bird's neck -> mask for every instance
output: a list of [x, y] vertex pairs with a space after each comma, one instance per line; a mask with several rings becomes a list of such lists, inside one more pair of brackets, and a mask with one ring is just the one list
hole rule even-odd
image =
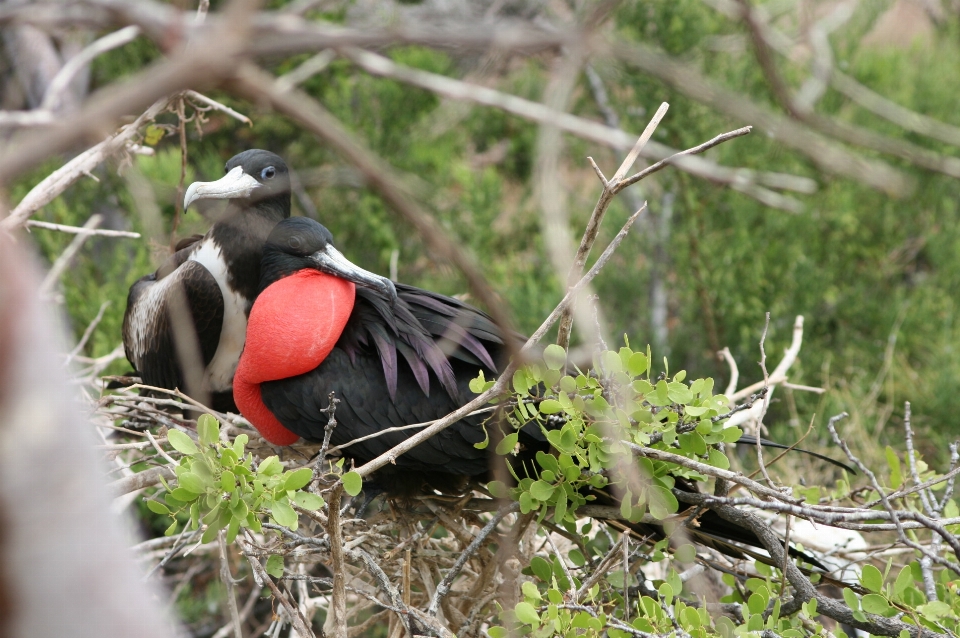
[[260, 394], [260, 383], [296, 376], [311, 371], [321, 364], [336, 344], [352, 312], [355, 298], [354, 283], [313, 270], [301, 270], [270, 285], [257, 298], [250, 313], [245, 344], [234, 380], [234, 398], [242, 414], [253, 423], [268, 441], [280, 445], [291, 444], [297, 437], [284, 428], [263, 403]]
[[219, 247], [229, 272], [229, 286], [249, 300], [254, 299], [259, 289], [260, 275], [260, 267], [264, 244], [271, 231], [281, 220], [289, 216], [289, 203], [285, 212], [271, 200], [262, 202], [257, 205], [240, 208], [231, 207], [225, 216], [212, 227], [210, 234]]

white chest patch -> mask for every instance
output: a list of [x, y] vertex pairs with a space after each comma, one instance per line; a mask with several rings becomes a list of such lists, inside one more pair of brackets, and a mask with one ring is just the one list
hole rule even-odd
[[224, 319], [216, 354], [205, 370], [204, 379], [205, 389], [216, 392], [231, 391], [232, 382], [244, 344], [247, 323], [246, 308], [247, 302], [245, 298], [228, 288], [228, 272], [219, 247], [214, 240], [208, 237], [204, 239], [189, 259], [202, 264], [218, 283], [224, 303]]

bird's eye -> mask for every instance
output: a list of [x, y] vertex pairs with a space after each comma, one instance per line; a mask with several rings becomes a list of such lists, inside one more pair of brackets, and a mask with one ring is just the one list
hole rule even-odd
[[263, 169], [261, 173], [261, 179], [271, 179], [276, 175], [276, 170], [272, 165]]
[[302, 242], [301, 238], [297, 237], [290, 237], [288, 240], [288, 244], [291, 248], [295, 250], [299, 250], [302, 246]]

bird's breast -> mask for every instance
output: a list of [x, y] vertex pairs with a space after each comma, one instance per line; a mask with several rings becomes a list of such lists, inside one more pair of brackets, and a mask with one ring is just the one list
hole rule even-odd
[[207, 390], [216, 392], [229, 391], [232, 387], [233, 380], [244, 345], [247, 326], [247, 308], [250, 300], [229, 285], [229, 267], [224, 258], [222, 250], [215, 240], [208, 235], [188, 259], [200, 263], [214, 278], [219, 286], [224, 306], [224, 318], [216, 353], [205, 370], [204, 381]]
[[252, 307], [247, 328], [246, 344], [241, 360], [247, 379], [259, 383], [291, 377], [310, 371], [320, 365], [333, 348], [343, 331], [352, 312], [355, 298], [355, 285], [343, 279], [311, 270], [303, 270], [275, 282], [260, 294]]
[[310, 270], [299, 272], [275, 282], [259, 295], [250, 312], [246, 342], [234, 380], [234, 399], [241, 412], [269, 442], [279, 445], [289, 445], [299, 437], [289, 431], [262, 402], [260, 383], [293, 377], [312, 370], [319, 366], [332, 350], [344, 329], [353, 309], [355, 294], [354, 284], [339, 278]]

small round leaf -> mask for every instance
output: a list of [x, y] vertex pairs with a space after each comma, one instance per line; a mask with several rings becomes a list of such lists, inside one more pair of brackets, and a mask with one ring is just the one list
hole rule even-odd
[[345, 491], [351, 496], [357, 496], [362, 491], [363, 483], [362, 477], [356, 471], [351, 471], [344, 474], [341, 480]]
[[186, 455], [193, 455], [198, 453], [199, 451], [193, 440], [186, 434], [177, 430], [170, 429], [167, 434], [167, 439], [174, 449]]

